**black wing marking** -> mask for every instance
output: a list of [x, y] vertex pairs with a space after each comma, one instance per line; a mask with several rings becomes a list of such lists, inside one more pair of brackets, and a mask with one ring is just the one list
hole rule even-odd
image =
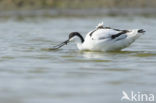
[[97, 30], [92, 31], [89, 35], [90, 35], [91, 38], [92, 34]]
[[112, 39], [114, 39], [120, 36], [121, 35], [126, 33], [129, 32], [128, 30], [124, 30], [119, 33], [111, 36]]
[[[111, 36], [111, 39], [114, 39], [120, 36], [121, 35], [126, 33], [130, 31], [126, 30], [122, 30], [116, 29], [110, 27], [106, 27], [100, 26], [95, 30], [93, 31], [89, 34], [90, 36], [91, 37], [93, 33], [97, 30], [102, 29], [112, 29], [116, 31], [122, 31], [119, 33]], [[98, 39], [107, 39], [104, 37], [100, 38]], [[93, 38], [92, 37], [92, 39], [93, 39]]]
[[122, 31], [122, 30], [109, 27], [104, 27], [104, 29], [111, 29], [117, 31]]
[[97, 30], [101, 29], [105, 29], [104, 28], [103, 26], [99, 26], [96, 28], [97, 29], [93, 31], [89, 34], [90, 36], [91, 37], [93, 33]]

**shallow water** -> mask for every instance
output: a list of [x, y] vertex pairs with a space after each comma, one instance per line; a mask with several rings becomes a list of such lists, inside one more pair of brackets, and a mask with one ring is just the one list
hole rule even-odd
[[[156, 95], [156, 44], [156, 35], [155, 37], [156, 22], [156, 18], [132, 17], [105, 17], [95, 18], [97, 17], [89, 18], [73, 18], [26, 18], [21, 20], [13, 18], [7, 19], [0, 19], [0, 67], [0, 102], [3, 103], [120, 103], [123, 90], [129, 93], [130, 91], [146, 93], [152, 93]], [[65, 40], [70, 32], [77, 31], [83, 34], [83, 37], [89, 31], [93, 29], [102, 20], [106, 26], [110, 26], [115, 28], [124, 29], [143, 28], [148, 32], [129, 47], [119, 52], [82, 52], [78, 51], [74, 43], [55, 51], [49, 50], [51, 47]]]

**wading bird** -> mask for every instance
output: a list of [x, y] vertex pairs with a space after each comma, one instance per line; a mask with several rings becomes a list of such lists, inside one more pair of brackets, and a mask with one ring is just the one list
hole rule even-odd
[[77, 42], [76, 43], [79, 50], [99, 51], [113, 51], [120, 50], [127, 47], [131, 44], [143, 34], [146, 32], [142, 29], [124, 30], [115, 29], [110, 27], [105, 27], [104, 28], [103, 23], [100, 23], [95, 29], [91, 31], [86, 35], [85, 40], [79, 32], [73, 32], [69, 34], [69, 39], [60, 44], [55, 46], [52, 48], [53, 50], [58, 49], [65, 45], [66, 45], [71, 41]]

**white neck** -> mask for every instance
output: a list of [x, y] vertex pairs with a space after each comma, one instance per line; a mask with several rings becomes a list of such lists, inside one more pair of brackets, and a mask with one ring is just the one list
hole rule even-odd
[[81, 40], [78, 36], [73, 37], [70, 41], [71, 41], [75, 42], [78, 48], [78, 49], [82, 50], [83, 48], [82, 44], [83, 44]]
[[84, 43], [77, 43], [77, 46], [79, 50], [82, 50], [83, 49], [83, 45], [82, 44]]

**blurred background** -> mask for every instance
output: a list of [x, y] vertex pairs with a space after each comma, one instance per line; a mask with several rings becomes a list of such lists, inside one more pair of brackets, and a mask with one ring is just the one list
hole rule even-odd
[[[156, 78], [156, 32], [155, 34], [156, 26], [156, 0], [0, 0], [0, 76], [0, 103], [118, 103], [129, 102], [127, 101], [121, 101], [122, 91], [125, 91], [129, 96], [131, 91], [138, 93], [154, 94], [156, 97], [156, 81], [153, 80]], [[54, 51], [49, 49], [67, 39], [70, 32], [76, 31], [81, 33], [83, 37], [90, 31], [94, 29], [97, 24], [103, 21], [105, 26], [120, 29], [143, 29], [147, 32], [143, 35], [130, 46], [129, 47], [117, 52], [95, 52], [79, 51], [74, 43], [72, 43], [58, 50]]]
[[139, 14], [146, 15], [155, 15], [156, 13], [156, 1], [154, 0], [0, 0], [0, 16], [22, 16], [20, 15], [26, 16], [24, 15], [30, 16], [39, 15], [58, 16], [62, 16], [66, 15], [67, 16], [72, 15], [81, 16], [86, 15], [84, 16], [93, 15], [118, 15], [123, 14], [125, 15], [130, 14], [141, 15]]

